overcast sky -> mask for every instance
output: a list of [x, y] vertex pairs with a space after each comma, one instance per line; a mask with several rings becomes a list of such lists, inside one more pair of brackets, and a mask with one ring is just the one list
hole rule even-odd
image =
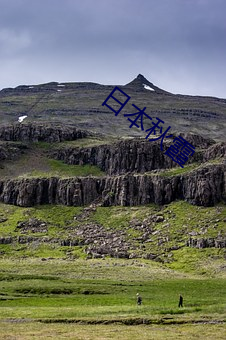
[[226, 98], [226, 0], [220, 0], [0, 0], [0, 88], [13, 87], [23, 84], [36, 84], [54, 81], [62, 82], [67, 81], [90, 81], [105, 84], [127, 84], [140, 73], [156, 85], [168, 91], [175, 93], [209, 95]]

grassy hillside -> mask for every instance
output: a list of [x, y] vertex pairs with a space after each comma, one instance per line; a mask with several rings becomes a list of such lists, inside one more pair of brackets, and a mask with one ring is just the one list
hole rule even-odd
[[[85, 177], [90, 175], [97, 176], [101, 176], [105, 174], [104, 172], [100, 170], [97, 166], [89, 165], [90, 164], [82, 165], [70, 165], [66, 164], [61, 161], [56, 160], [49, 157], [49, 152], [55, 148], [70, 146], [75, 147], [79, 146], [80, 147], [92, 145], [98, 145], [102, 144], [106, 140], [94, 139], [90, 139], [86, 138], [88, 139], [84, 139], [68, 142], [66, 142], [59, 144], [41, 142], [24, 144], [26, 148], [22, 154], [12, 160], [2, 161], [0, 168], [0, 178], [10, 178], [25, 177], [23, 178], [39, 177], [44, 178], [54, 176], [61, 177], [61, 178], [77, 176], [81, 176]], [[11, 142], [10, 145], [16, 145], [16, 142]]]
[[[204, 274], [221, 277], [225, 277], [225, 269], [224, 265], [225, 249], [209, 248], [200, 249], [187, 247], [187, 242], [191, 237], [195, 239], [206, 238], [215, 238], [219, 235], [225, 238], [225, 229], [226, 209], [225, 205], [221, 204], [215, 207], [207, 208], [193, 206], [183, 201], [177, 201], [161, 208], [154, 205], [135, 207], [98, 207], [93, 211], [86, 213], [86, 208], [78, 207], [52, 206], [46, 205], [29, 208], [24, 208], [0, 204], [0, 237], [31, 237], [35, 238], [31, 243], [19, 244], [16, 240], [9, 244], [1, 244], [1, 254], [4, 258], [11, 256], [18, 258], [24, 257], [45, 257], [71, 259], [86, 258], [85, 249], [85, 244], [80, 246], [61, 246], [61, 240], [70, 240], [83, 243], [80, 233], [88, 225], [99, 225], [98, 229], [111, 233], [122, 231], [124, 242], [130, 244], [132, 257], [144, 257], [151, 253], [154, 259], [163, 263], [169, 268], [180, 270], [186, 272]], [[152, 231], [148, 242], [142, 242], [142, 222], [153, 216], [164, 217], [164, 221], [151, 223], [150, 227]], [[44, 223], [44, 228], [38, 227], [36, 229], [31, 226], [18, 227], [20, 221], [28, 222], [38, 220], [40, 225]], [[93, 245], [97, 242], [102, 235], [97, 235]], [[50, 242], [44, 242], [47, 237]]]

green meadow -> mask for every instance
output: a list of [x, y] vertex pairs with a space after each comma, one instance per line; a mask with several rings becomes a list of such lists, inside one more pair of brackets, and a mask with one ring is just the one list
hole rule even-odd
[[[216, 237], [219, 233], [224, 234], [225, 226], [226, 209], [223, 203], [215, 207], [207, 208], [192, 206], [185, 202], [177, 201], [163, 207], [152, 205], [137, 207], [98, 207], [82, 220], [78, 218], [84, 211], [84, 207], [71, 207], [48, 205], [26, 208], [0, 204], [0, 238], [14, 237], [14, 243], [0, 245], [0, 339], [105, 339], [129, 339], [224, 339], [226, 334], [226, 281], [225, 250], [216, 248], [197, 249], [185, 246], [190, 232], [196, 232], [198, 238], [200, 231], [207, 230], [203, 237]], [[63, 246], [58, 243], [40, 242], [40, 238], [69, 239], [72, 231], [77, 229], [81, 223], [97, 223], [110, 230], [126, 230], [128, 240], [138, 246], [137, 253], [142, 254], [137, 241], [140, 231], [132, 228], [130, 221], [140, 221], [154, 214], [163, 215], [167, 221], [154, 224], [152, 242], [147, 244], [145, 251], [159, 254], [159, 261], [148, 260], [143, 258], [119, 259], [108, 257], [97, 259], [88, 259], [83, 246]], [[29, 229], [26, 233], [16, 226], [21, 220], [38, 219], [47, 224], [46, 231], [34, 232]], [[15, 243], [16, 237], [37, 237], [37, 243]], [[184, 308], [178, 308], [179, 293], [184, 296]], [[142, 306], [137, 306], [136, 295], [139, 291], [143, 300]], [[159, 236], [169, 239], [167, 244], [158, 245]], [[177, 245], [181, 247], [170, 250]]]
[[[63, 259], [45, 258], [1, 258], [0, 263], [1, 268], [0, 283], [0, 312], [1, 338], [6, 339], [13, 335], [15, 339], [25, 339], [43, 337], [61, 339], [63, 335], [73, 339], [142, 339], [144, 334], [144, 339], [154, 339], [153, 334], [159, 339], [163, 339], [165, 333], [169, 331], [169, 339], [175, 332], [175, 339], [180, 338], [181, 334], [187, 334], [192, 337], [201, 333], [200, 338], [214, 329], [215, 339], [221, 339], [225, 333], [226, 309], [226, 280], [222, 278], [211, 278], [190, 274], [186, 274], [169, 269], [160, 264], [145, 260], [100, 259], [92, 260], [79, 259], [72, 261]], [[184, 308], [178, 308], [178, 294], [184, 295]], [[141, 294], [143, 301], [142, 306], [136, 306], [136, 292]]]

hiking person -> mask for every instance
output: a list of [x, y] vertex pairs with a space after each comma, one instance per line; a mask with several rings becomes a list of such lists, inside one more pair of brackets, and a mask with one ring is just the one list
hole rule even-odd
[[179, 296], [179, 302], [178, 307], [180, 307], [178, 308], [183, 307], [183, 298], [181, 294]]
[[142, 298], [138, 292], [137, 294], [137, 305], [141, 305], [142, 303]]

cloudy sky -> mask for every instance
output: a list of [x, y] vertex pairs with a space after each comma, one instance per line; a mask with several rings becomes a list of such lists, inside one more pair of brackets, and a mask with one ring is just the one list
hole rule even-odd
[[220, 0], [0, 0], [0, 88], [13, 87], [23, 84], [36, 84], [53, 81], [90, 81], [105, 84], [126, 84], [140, 73], [156, 85], [174, 93], [209, 95], [226, 98], [226, 0]]

